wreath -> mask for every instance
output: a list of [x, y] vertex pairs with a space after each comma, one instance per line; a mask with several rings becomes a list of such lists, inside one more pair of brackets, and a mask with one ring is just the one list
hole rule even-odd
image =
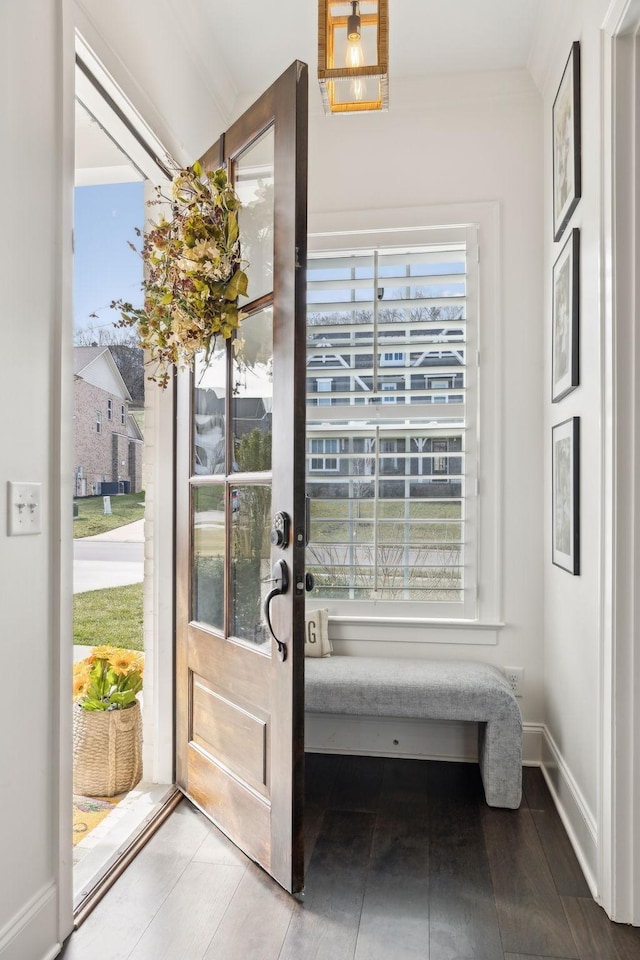
[[[135, 327], [140, 345], [148, 354], [147, 364], [155, 365], [149, 378], [164, 389], [170, 381], [172, 368], [192, 368], [197, 354], [204, 354], [205, 364], [209, 360], [217, 338], [231, 339], [238, 329], [243, 316], [238, 307], [238, 297], [247, 293], [248, 283], [241, 254], [238, 221], [239, 201], [224, 169], [206, 172], [198, 162], [188, 167], [178, 169], [172, 182], [171, 198], [164, 196], [160, 187], [156, 188], [156, 197], [150, 204], [172, 204], [173, 217], [169, 220], [163, 216], [144, 234], [141, 252], [133, 243], [128, 244], [142, 257], [145, 266], [144, 305], [138, 308], [122, 300], [112, 301], [111, 307], [120, 311], [121, 316], [115, 327]], [[143, 231], [136, 230], [139, 238]]]

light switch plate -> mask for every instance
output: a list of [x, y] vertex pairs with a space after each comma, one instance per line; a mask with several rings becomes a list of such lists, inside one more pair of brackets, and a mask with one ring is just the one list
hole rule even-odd
[[9, 481], [7, 502], [8, 512], [7, 532], [9, 536], [32, 535], [42, 533], [41, 520], [41, 482], [13, 482]]

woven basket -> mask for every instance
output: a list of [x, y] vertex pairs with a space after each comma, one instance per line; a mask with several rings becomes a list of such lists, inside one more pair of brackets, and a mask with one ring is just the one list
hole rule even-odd
[[75, 794], [93, 797], [109, 797], [131, 790], [142, 778], [142, 724], [140, 704], [136, 701], [135, 705], [122, 710], [102, 711], [86, 711], [76, 704], [74, 708], [73, 739], [73, 788]]

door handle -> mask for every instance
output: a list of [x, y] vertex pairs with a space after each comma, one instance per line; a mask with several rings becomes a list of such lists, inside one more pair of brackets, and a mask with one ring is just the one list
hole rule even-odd
[[277, 596], [285, 594], [288, 590], [289, 584], [289, 572], [285, 560], [279, 559], [274, 566], [272, 574], [271, 581], [274, 585], [266, 597], [264, 605], [264, 613], [266, 622], [269, 630], [277, 646], [278, 656], [281, 661], [285, 661], [287, 653], [286, 645], [278, 639], [274, 632], [271, 621], [270, 612], [270, 605], [272, 600]]

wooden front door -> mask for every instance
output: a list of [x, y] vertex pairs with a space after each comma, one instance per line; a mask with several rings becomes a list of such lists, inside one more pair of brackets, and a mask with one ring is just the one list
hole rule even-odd
[[248, 262], [249, 291], [239, 336], [235, 344], [219, 343], [208, 363], [199, 362], [193, 374], [179, 375], [177, 450], [177, 600], [176, 713], [177, 781], [185, 793], [242, 849], [291, 893], [301, 889], [303, 880], [304, 558], [305, 538], [304, 443], [307, 120], [307, 67], [296, 61], [202, 158], [206, 168], [225, 164], [242, 203], [240, 230], [243, 256]]

